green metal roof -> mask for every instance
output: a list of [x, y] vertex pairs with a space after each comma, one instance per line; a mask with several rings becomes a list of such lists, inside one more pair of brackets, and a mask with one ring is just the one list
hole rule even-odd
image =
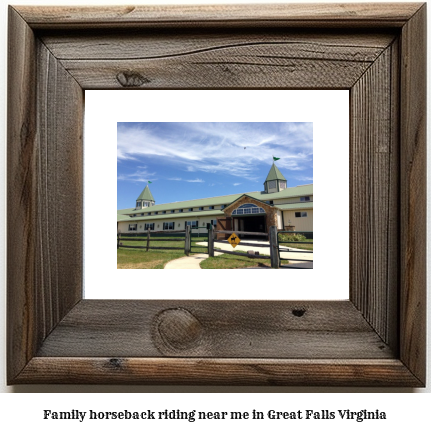
[[152, 195], [148, 185], [146, 185], [146, 186], [137, 199], [138, 200], [140, 200], [155, 201]]
[[308, 209], [312, 209], [313, 207], [313, 202], [301, 202], [299, 203], [286, 204], [282, 204], [278, 205], [276, 204], [273, 206], [282, 210], [289, 210]]
[[[268, 194], [264, 192], [251, 192], [199, 199], [156, 205], [142, 209], [131, 208], [127, 209], [117, 210], [117, 215], [139, 214], [151, 212], [151, 216], [141, 217], [146, 220], [155, 218], [182, 217], [189, 213], [199, 215], [204, 215], [208, 212], [214, 212], [215, 215], [224, 213], [220, 210], [210, 210], [178, 213], [172, 214], [168, 213], [160, 215], [154, 215], [155, 210], [159, 212], [166, 211], [193, 208], [222, 205], [223, 204], [228, 205], [242, 196], [247, 195], [258, 200], [263, 201], [282, 199], [296, 197], [313, 195], [313, 184], [287, 188], [279, 192]], [[275, 206], [279, 207], [276, 202], [273, 202]], [[137, 220], [137, 218], [132, 218], [132, 220]]]
[[154, 215], [154, 211], [151, 216], [144, 216], [130, 217], [128, 216], [124, 217], [120, 220], [118, 219], [117, 221], [129, 221], [127, 222], [141, 221], [148, 222], [156, 220], [160, 220], [162, 219], [166, 221], [168, 220], [180, 218], [185, 218], [188, 220], [196, 220], [197, 217], [208, 216], [223, 216], [224, 212], [221, 210], [211, 210], [207, 211], [198, 211], [178, 213], [171, 214], [171, 213], [162, 214]]
[[117, 214], [117, 222], [130, 220], [130, 216], [125, 215], [118, 213]]
[[265, 182], [273, 180], [284, 180], [286, 181], [285, 177], [283, 175], [276, 166], [274, 162], [269, 172], [265, 181]]

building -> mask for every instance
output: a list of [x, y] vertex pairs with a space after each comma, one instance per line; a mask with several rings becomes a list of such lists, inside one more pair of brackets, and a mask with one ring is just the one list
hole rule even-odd
[[157, 205], [148, 184], [136, 200], [135, 207], [117, 211], [117, 230], [122, 233], [135, 232], [143, 232], [149, 229], [155, 231], [183, 231], [187, 225], [196, 228], [206, 229], [207, 224], [211, 224], [219, 230], [230, 230], [250, 232], [268, 232], [270, 226], [276, 226], [280, 230], [305, 231], [313, 231], [313, 184], [292, 187], [288, 188], [286, 180], [274, 162], [264, 183], [264, 190], [260, 192], [251, 192]]

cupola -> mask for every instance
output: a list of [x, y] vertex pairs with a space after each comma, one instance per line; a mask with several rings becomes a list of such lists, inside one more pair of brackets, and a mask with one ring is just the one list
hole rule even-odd
[[153, 206], [155, 203], [155, 201], [152, 195], [148, 185], [146, 185], [146, 186], [136, 200], [136, 209], [140, 209]]
[[283, 175], [274, 163], [273, 163], [271, 168], [264, 183], [264, 187], [265, 193], [272, 193], [279, 192], [287, 188], [287, 181]]

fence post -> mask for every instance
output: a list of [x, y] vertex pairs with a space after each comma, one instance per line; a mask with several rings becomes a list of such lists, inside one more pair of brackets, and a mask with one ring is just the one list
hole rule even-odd
[[191, 238], [191, 229], [190, 225], [188, 225], [186, 226], [185, 237], [185, 255], [189, 257], [191, 246], [190, 242]]
[[276, 226], [272, 226], [271, 225], [269, 234], [270, 246], [271, 267], [274, 268], [278, 269], [279, 268], [279, 264], [278, 243], [277, 228]]
[[211, 223], [208, 230], [208, 251], [209, 257], [214, 257], [214, 235], [213, 226]]
[[150, 228], [148, 228], [147, 235], [147, 240], [146, 249], [147, 253], [149, 251], [150, 239]]

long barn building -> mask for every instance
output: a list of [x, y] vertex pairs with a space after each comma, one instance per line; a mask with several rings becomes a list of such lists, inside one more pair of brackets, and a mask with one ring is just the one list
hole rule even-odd
[[218, 230], [228, 230], [252, 232], [268, 232], [270, 226], [276, 226], [280, 230], [313, 231], [313, 185], [311, 184], [287, 188], [287, 181], [274, 163], [271, 168], [264, 183], [264, 190], [260, 192], [251, 192], [163, 204], [156, 204], [148, 185], [137, 198], [135, 207], [117, 211], [117, 231], [123, 233], [143, 232], [149, 229], [155, 231], [183, 231], [187, 225], [196, 228], [206, 229], [208, 223], [212, 224]]

